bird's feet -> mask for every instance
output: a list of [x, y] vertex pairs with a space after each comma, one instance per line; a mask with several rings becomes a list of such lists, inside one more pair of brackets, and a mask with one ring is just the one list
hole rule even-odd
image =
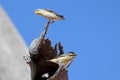
[[48, 20], [50, 21], [47, 21], [51, 24], [55, 22], [55, 21]]

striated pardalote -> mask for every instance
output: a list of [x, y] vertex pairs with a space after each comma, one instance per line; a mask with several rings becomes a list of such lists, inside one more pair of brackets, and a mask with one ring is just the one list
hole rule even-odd
[[36, 14], [40, 15], [46, 18], [50, 21], [53, 22], [57, 20], [64, 20], [65, 19], [63, 15], [60, 15], [51, 10], [47, 9], [37, 9], [35, 10], [35, 14]]

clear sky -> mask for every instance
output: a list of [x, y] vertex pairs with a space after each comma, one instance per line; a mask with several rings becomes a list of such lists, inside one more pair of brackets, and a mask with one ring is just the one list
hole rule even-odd
[[66, 52], [72, 51], [76, 52], [77, 56], [69, 68], [69, 80], [120, 80], [120, 0], [68, 0], [18, 0], [0, 0], [0, 4], [5, 10], [17, 28], [20, 33], [27, 44], [29, 46], [32, 40], [38, 37], [42, 31], [44, 26], [47, 21], [46, 19], [40, 16], [34, 14], [34, 10], [37, 8], [45, 8], [53, 10], [56, 12], [65, 16], [66, 20], [62, 21], [58, 21], [53, 24], [51, 24], [47, 33], [46, 37], [52, 40], [52, 44], [56, 44], [59, 40], [63, 44], [65, 53]]

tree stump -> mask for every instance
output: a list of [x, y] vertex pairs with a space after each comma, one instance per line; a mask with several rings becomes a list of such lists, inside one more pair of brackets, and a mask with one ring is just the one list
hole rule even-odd
[[[48, 71], [50, 72], [54, 72], [59, 68], [57, 68], [58, 66], [54, 64], [52, 64], [52, 65], [45, 62], [48, 60], [50, 60], [62, 54], [64, 54], [63, 47], [59, 41], [57, 45], [56, 43], [54, 47], [51, 46], [51, 41], [48, 39], [44, 39], [49, 25], [50, 23], [50, 21], [48, 21], [40, 37], [34, 40], [33, 41], [31, 44], [30, 49], [29, 47], [29, 52], [30, 56], [24, 56], [24, 58], [29, 65], [31, 70], [31, 79], [34, 80], [47, 80], [45, 79], [43, 79], [39, 76], [43, 75], [41, 74], [44, 73]], [[51, 73], [52, 76], [49, 78], [47, 79], [49, 80], [68, 80], [68, 73], [67, 73], [68, 71], [64, 69], [63, 70], [59, 70], [59, 72], [57, 73]]]

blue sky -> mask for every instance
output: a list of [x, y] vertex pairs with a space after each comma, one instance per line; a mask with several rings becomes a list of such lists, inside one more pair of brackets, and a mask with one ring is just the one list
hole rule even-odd
[[38, 37], [43, 29], [44, 26], [47, 20], [40, 16], [34, 14], [34, 10], [37, 8], [47, 8], [55, 11], [56, 12], [65, 16], [66, 20], [62, 21], [58, 21], [53, 24], [51, 24], [47, 33], [46, 37], [52, 40], [52, 44], [56, 44], [59, 40], [63, 44], [65, 53], [66, 52], [72, 51], [76, 52], [77, 56], [70, 67], [69, 68], [69, 80], [120, 80], [120, 1], [118, 0], [66, 0], [17, 0], [0, 0], [0, 4], [5, 10], [17, 28], [20, 33], [27, 44], [29, 46], [32, 40]]

